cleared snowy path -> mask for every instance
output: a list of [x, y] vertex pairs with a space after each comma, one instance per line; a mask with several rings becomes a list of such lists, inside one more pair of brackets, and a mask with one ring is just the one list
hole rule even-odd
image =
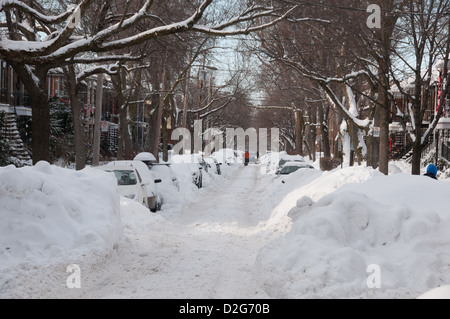
[[267, 298], [266, 294], [253, 278], [253, 267], [259, 249], [268, 242], [273, 235], [265, 231], [259, 204], [265, 187], [264, 179], [260, 179], [257, 165], [237, 169], [220, 185], [206, 189], [197, 201], [191, 203], [178, 212], [171, 212], [167, 217], [161, 218], [161, 223], [155, 224], [143, 225], [137, 233], [135, 229], [125, 229], [126, 242], [118, 248], [117, 252], [106, 258], [100, 256], [97, 261], [87, 260], [77, 263], [81, 269], [82, 289], [68, 289], [65, 285], [67, 276], [66, 269], [56, 268], [50, 270], [47, 276], [49, 280], [34, 291], [28, 291], [29, 296], [41, 298], [205, 298], [213, 299], [254, 298]]

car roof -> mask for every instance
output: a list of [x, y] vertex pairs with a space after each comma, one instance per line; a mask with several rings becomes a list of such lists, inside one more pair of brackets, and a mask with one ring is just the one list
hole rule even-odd
[[152, 153], [146, 152], [141, 152], [143, 153], [139, 153], [134, 159], [136, 161], [149, 161], [156, 162], [156, 158], [155, 157]]
[[283, 155], [279, 158], [282, 160], [297, 161], [304, 161], [304, 157], [303, 157], [299, 155]]
[[306, 167], [311, 167], [313, 166], [304, 162], [294, 161], [289, 161], [291, 162], [286, 162], [284, 166], [285, 167], [291, 166]]
[[139, 174], [143, 180], [148, 180], [150, 181], [154, 179], [154, 175], [153, 174], [146, 164], [141, 161], [134, 161], [121, 160], [117, 161], [113, 161], [107, 164], [106, 166], [111, 167], [133, 167]]

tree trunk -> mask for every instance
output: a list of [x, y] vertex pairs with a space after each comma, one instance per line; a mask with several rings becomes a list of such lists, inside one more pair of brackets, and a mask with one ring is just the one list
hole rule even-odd
[[421, 149], [421, 145], [420, 140], [419, 142], [415, 142], [413, 145], [413, 149], [412, 164], [412, 174], [415, 175], [420, 175], [421, 173], [421, 158], [422, 154]]
[[76, 170], [81, 170], [85, 168], [86, 164], [87, 153], [86, 146], [86, 136], [81, 117], [82, 109], [81, 103], [79, 99], [79, 94], [78, 87], [75, 76], [75, 71], [73, 66], [68, 66], [65, 71], [66, 81], [66, 88], [69, 94], [72, 116], [74, 135], [75, 158], [75, 162]]
[[[51, 162], [50, 155], [50, 110], [48, 96], [44, 90], [38, 90], [30, 93], [32, 112], [32, 141], [33, 165], [40, 161], [44, 161]], [[44, 79], [40, 81], [46, 81]]]
[[164, 162], [168, 162], [168, 137], [167, 122], [167, 118], [165, 117], [163, 117], [162, 122], [162, 133], [163, 149], [163, 153], [162, 151], [163, 158], [162, 158]]
[[317, 115], [316, 117], [317, 112], [313, 111], [315, 112], [310, 112], [309, 119], [310, 123], [311, 123], [309, 127], [310, 133], [310, 137], [311, 145], [313, 153], [313, 161], [315, 162], [317, 159], [317, 149], [316, 145], [317, 139], [317, 131], [315, 123], [317, 123]]
[[416, 124], [416, 129], [414, 130], [415, 136], [415, 140], [413, 143], [413, 148], [412, 152], [413, 152], [411, 165], [412, 163], [412, 175], [419, 175], [421, 174], [421, 170], [422, 148], [422, 132], [421, 123], [423, 122], [417, 122], [417, 117], [415, 114]]
[[103, 80], [104, 76], [103, 73], [97, 74], [97, 87], [95, 108], [94, 129], [93, 155], [92, 166], [99, 166], [100, 157], [100, 153], [101, 131], [101, 121], [103, 101]]
[[119, 107], [119, 131], [118, 152], [117, 156], [118, 160], [130, 160], [133, 155], [133, 146], [132, 139], [129, 127], [129, 99], [125, 97], [124, 93], [126, 89], [126, 77], [123, 70], [116, 78], [115, 86], [118, 97], [117, 96]]
[[129, 113], [129, 105], [128, 101], [124, 101], [124, 104], [120, 107], [119, 122], [119, 134], [120, 132], [119, 141], [119, 145], [118, 160], [131, 160], [133, 156], [133, 144], [130, 130]]
[[389, 102], [386, 91], [384, 89], [380, 94], [380, 96], [383, 96], [382, 101], [383, 102], [380, 108], [380, 127], [379, 150], [379, 171], [387, 176], [389, 173], [389, 157], [390, 153], [389, 146], [390, 145], [389, 138], [389, 125], [390, 115], [388, 110], [388, 106]]
[[50, 149], [50, 106], [47, 91], [47, 79], [48, 67], [35, 66], [34, 78], [23, 64], [9, 63], [17, 73], [29, 94], [30, 96], [32, 112], [32, 159], [34, 164], [42, 160], [44, 161], [51, 162]]
[[329, 135], [328, 126], [328, 119], [327, 121], [328, 115], [329, 114], [325, 115], [324, 107], [325, 106], [321, 105], [318, 110], [320, 123], [321, 134], [322, 152], [324, 153], [324, 157], [329, 158], [331, 157], [331, 152]]
[[[416, 73], [415, 92], [412, 108], [412, 116], [414, 120], [415, 125], [414, 132], [415, 137], [413, 143], [412, 171], [412, 175], [421, 175], [421, 168], [422, 146], [422, 138], [423, 134], [422, 129], [423, 118], [422, 107], [422, 84], [420, 79], [420, 75]], [[419, 69], [419, 67], [416, 68]]]
[[165, 83], [167, 79], [167, 72], [165, 68], [163, 68], [162, 73], [161, 87], [161, 91], [159, 97], [159, 105], [157, 110], [157, 114], [155, 126], [156, 133], [154, 137], [154, 142], [153, 149], [152, 153], [159, 162], [159, 147], [161, 139], [161, 133], [162, 119], [164, 110], [165, 90], [166, 86]]
[[294, 112], [295, 116], [295, 148], [296, 154], [303, 156], [304, 156], [303, 145], [303, 124], [304, 126], [303, 120], [303, 116], [302, 111], [296, 111]]

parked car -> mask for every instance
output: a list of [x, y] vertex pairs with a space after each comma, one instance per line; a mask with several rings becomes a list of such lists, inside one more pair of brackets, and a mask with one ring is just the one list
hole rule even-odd
[[156, 178], [161, 179], [163, 183], [168, 182], [166, 181], [171, 181], [174, 186], [179, 190], [179, 183], [177, 179], [176, 175], [171, 168], [171, 163], [157, 163], [156, 159], [153, 154], [144, 152], [139, 154], [133, 159], [136, 161], [141, 161], [146, 164], [150, 171], [151, 171], [155, 174]]
[[304, 162], [289, 162], [285, 163], [281, 170], [276, 174], [279, 175], [288, 175], [293, 173], [299, 170], [300, 169], [315, 169], [313, 166]]
[[221, 165], [214, 157], [210, 156], [207, 156], [203, 158], [204, 160], [207, 164], [207, 169], [214, 169], [214, 170], [217, 175], [221, 175]]
[[162, 179], [155, 178], [154, 174], [148, 169], [147, 165], [140, 161], [114, 161], [98, 168], [105, 171], [114, 173], [116, 177], [120, 194], [126, 197], [134, 200], [142, 204], [154, 212], [161, 210], [162, 206], [162, 198], [158, 191], [157, 184], [161, 183]]
[[186, 178], [186, 177], [190, 178], [195, 185], [199, 188], [203, 188], [203, 165], [198, 161], [199, 157], [195, 155], [173, 155], [171, 158], [171, 166], [175, 173], [182, 178]]
[[157, 161], [155, 157], [152, 153], [146, 152], [142, 152], [135, 156], [134, 161], [141, 161], [147, 165], [148, 166], [155, 164]]
[[276, 173], [278, 174], [282, 169], [284, 165], [288, 162], [294, 162], [305, 163], [305, 159], [301, 156], [297, 155], [292, 155], [282, 154], [277, 165], [277, 168]]

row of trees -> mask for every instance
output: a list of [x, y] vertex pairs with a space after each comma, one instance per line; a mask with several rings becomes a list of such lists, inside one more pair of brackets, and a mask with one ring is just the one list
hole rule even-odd
[[[190, 81], [194, 67], [208, 69], [208, 53], [216, 46], [218, 37], [250, 35], [253, 41], [246, 41], [240, 48], [247, 46], [249, 57], [258, 57], [261, 67], [259, 79], [255, 84], [266, 93], [264, 108], [275, 109], [280, 119], [259, 117], [261, 125], [279, 126], [286, 142], [302, 153], [305, 149], [314, 156], [316, 135], [321, 135], [322, 150], [327, 157], [336, 152], [330, 149], [330, 120], [336, 116], [341, 119], [340, 134], [346, 155], [354, 148], [359, 162], [365, 161], [387, 174], [389, 155], [389, 120], [394, 115], [399, 118], [413, 146], [413, 174], [419, 174], [422, 146], [433, 131], [443, 113], [444, 102], [449, 89], [448, 70], [450, 18], [448, 0], [413, 1], [409, 0], [345, 1], [329, 0], [310, 2], [295, 0], [256, 1], [172, 0], [163, 2], [148, 0], [62, 0], [56, 1], [4, 0], [0, 8], [0, 56], [13, 66], [30, 95], [33, 109], [33, 161], [50, 160], [51, 138], [50, 103], [47, 93], [45, 80], [50, 70], [60, 67], [65, 75], [72, 114], [74, 143], [77, 169], [81, 169], [86, 165], [87, 142], [86, 131], [81, 119], [80, 86], [87, 77], [97, 76], [97, 107], [101, 106], [103, 74], [110, 75], [120, 108], [119, 158], [129, 158], [133, 151], [130, 125], [137, 111], [136, 106], [141, 99], [151, 100], [150, 132], [145, 139], [145, 150], [157, 154], [161, 139], [167, 143], [166, 122], [170, 120], [173, 127], [189, 127], [195, 118], [204, 120], [207, 127], [245, 126], [253, 111], [242, 106], [252, 104], [242, 85], [247, 77], [248, 64], [230, 77], [230, 89], [220, 91], [210, 85], [207, 93], [203, 92], [205, 82], [197, 80], [198, 87]], [[422, 127], [435, 66], [440, 59], [444, 85], [437, 113], [426, 132]], [[101, 110], [97, 110], [93, 151], [95, 165], [98, 161]], [[406, 113], [395, 104], [393, 88], [412, 101]], [[414, 91], [406, 90], [402, 81], [413, 78]], [[380, 138], [374, 135], [375, 128], [380, 128]]]
[[[299, 153], [310, 146], [304, 136], [314, 137], [316, 129], [320, 128], [323, 149], [326, 156], [330, 155], [328, 135], [331, 115], [336, 112], [343, 121], [339, 134], [344, 143], [344, 152], [348, 155], [352, 147], [355, 151], [359, 162], [366, 161], [387, 174], [389, 157], [389, 120], [395, 116], [400, 119], [409, 140], [413, 145], [412, 174], [420, 174], [422, 148], [443, 114], [445, 99], [449, 92], [449, 79], [448, 67], [450, 48], [450, 2], [446, 0], [380, 0], [374, 1], [332, 0], [309, 2], [290, 0], [280, 0], [276, 2], [280, 6], [298, 5], [289, 17], [270, 30], [259, 31], [254, 38], [259, 45], [251, 47], [260, 59], [262, 67], [260, 80], [264, 85], [267, 100], [264, 108], [287, 109], [295, 134], [288, 135]], [[422, 126], [426, 110], [430, 108], [429, 101], [437, 65], [439, 65], [444, 82], [436, 115], [426, 131]], [[400, 92], [411, 103], [405, 113], [397, 104], [393, 90]], [[408, 90], [404, 84], [407, 79], [412, 81], [414, 89]], [[375, 127], [380, 128], [379, 138], [374, 136]]]
[[[66, 89], [69, 96], [72, 113], [76, 167], [81, 170], [86, 164], [86, 132], [80, 116], [82, 107], [79, 97], [80, 85], [89, 77], [98, 75], [96, 122], [98, 126], [95, 130], [94, 143], [94, 164], [98, 161], [100, 132], [99, 121], [103, 82], [103, 74], [108, 74], [111, 78], [116, 92], [120, 110], [119, 158], [129, 156], [132, 151], [129, 130], [129, 120], [135, 104], [146, 91], [152, 102], [151, 136], [146, 139], [146, 148], [154, 153], [158, 152], [162, 124], [169, 119], [166, 113], [179, 114], [174, 92], [189, 80], [191, 67], [203, 59], [208, 49], [214, 46], [214, 38], [232, 35], [247, 34], [265, 29], [274, 25], [285, 18], [290, 8], [281, 10], [263, 1], [232, 1], [226, 2], [209, 0], [167, 1], [137, 0], [62, 0], [56, 1], [4, 0], [0, 7], [0, 56], [14, 68], [29, 94], [33, 111], [32, 136], [33, 163], [43, 160], [50, 161], [50, 101], [47, 95], [47, 77], [50, 69], [61, 68], [66, 76]], [[217, 112], [236, 100], [222, 96], [217, 98]], [[182, 117], [199, 116], [198, 112], [185, 107]], [[187, 104], [188, 97], [186, 89], [184, 98]], [[205, 107], [205, 111], [211, 112], [211, 106]]]

